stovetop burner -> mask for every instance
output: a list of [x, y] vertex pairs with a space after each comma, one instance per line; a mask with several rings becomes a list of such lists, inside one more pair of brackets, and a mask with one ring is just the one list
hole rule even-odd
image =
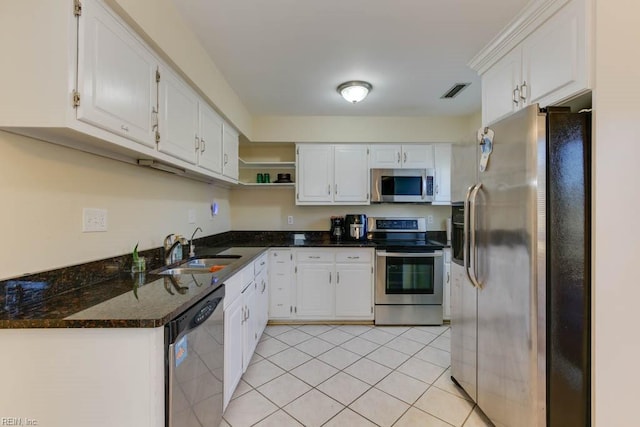
[[422, 252], [442, 249], [444, 246], [442, 243], [427, 239], [425, 218], [368, 218], [369, 232], [367, 236], [368, 240], [374, 242], [379, 249], [412, 252]]

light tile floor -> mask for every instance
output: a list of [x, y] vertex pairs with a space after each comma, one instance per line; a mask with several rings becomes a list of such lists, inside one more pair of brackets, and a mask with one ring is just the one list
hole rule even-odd
[[276, 427], [301, 426], [353, 427], [364, 426], [486, 427], [491, 425], [477, 408], [450, 380], [450, 330], [448, 326], [434, 327], [379, 327], [360, 325], [271, 325], [266, 328], [250, 365], [244, 375], [224, 415], [221, 427], [271, 426]]

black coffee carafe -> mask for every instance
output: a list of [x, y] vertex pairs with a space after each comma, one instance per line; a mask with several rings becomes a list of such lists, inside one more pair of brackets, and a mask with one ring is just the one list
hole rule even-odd
[[344, 217], [338, 216], [332, 216], [330, 219], [331, 228], [330, 229], [330, 237], [332, 241], [339, 241], [343, 238], [345, 233], [344, 224]]

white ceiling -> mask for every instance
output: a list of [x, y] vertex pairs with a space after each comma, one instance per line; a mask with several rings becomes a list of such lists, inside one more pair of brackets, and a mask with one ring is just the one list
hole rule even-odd
[[[524, 7], [528, 0], [226, 0], [173, 0], [231, 86], [252, 115], [283, 115], [288, 116], [325, 115], [397, 116], [462, 115], [480, 110], [480, 79], [465, 65], [483, 47]], [[373, 90], [363, 102], [353, 105], [343, 100], [336, 91], [338, 84], [350, 80], [365, 80], [373, 84]], [[458, 81], [473, 83], [451, 101], [439, 98]]]

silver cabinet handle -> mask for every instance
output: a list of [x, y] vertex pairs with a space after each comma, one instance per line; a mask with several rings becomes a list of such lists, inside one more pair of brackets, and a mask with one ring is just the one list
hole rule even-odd
[[336, 194], [337, 196], [338, 192], [338, 185], [337, 182], [334, 186], [334, 194]]
[[346, 258], [351, 259], [358, 259], [361, 257], [357, 256], [349, 256]]
[[404, 163], [407, 163], [407, 153], [405, 152], [403, 153], [404, 157]]
[[206, 149], [206, 142], [202, 137], [201, 139], [201, 153], [204, 153]]
[[513, 91], [512, 98], [513, 102], [516, 106], [519, 105], [520, 97], [520, 90], [518, 86], [516, 86], [516, 87]]
[[528, 96], [528, 86], [525, 80], [522, 85], [520, 87], [520, 99], [524, 101], [526, 101]]
[[399, 151], [397, 153], [397, 163], [400, 164], [401, 160], [401, 155]]
[[224, 159], [224, 164], [225, 166], [228, 162], [228, 155], [225, 153], [223, 157]]
[[336, 273], [337, 275], [336, 283], [338, 284], [340, 280], [339, 272]]
[[330, 271], [329, 278], [329, 284], [331, 284], [332, 280], [332, 274]]
[[331, 193], [331, 186], [332, 185], [328, 184], [328, 195], [332, 194]]
[[320, 259], [320, 256], [308, 256], [309, 259]]
[[129, 132], [129, 128], [127, 126], [123, 125], [121, 125], [121, 130], [126, 131], [124, 132]]
[[447, 279], [446, 283], [449, 283], [450, 281], [450, 273], [447, 273]]

